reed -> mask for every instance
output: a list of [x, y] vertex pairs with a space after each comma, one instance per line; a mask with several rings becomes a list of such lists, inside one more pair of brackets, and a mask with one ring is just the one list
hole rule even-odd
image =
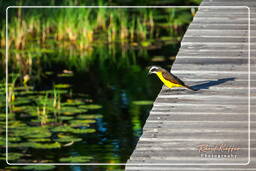
[[[65, 8], [61, 9], [42, 9], [38, 11], [34, 9], [30, 9], [25, 13], [18, 9], [12, 18], [9, 24], [9, 48], [29, 53], [28, 54], [20, 53], [17, 55], [12, 54], [9, 58], [13, 58], [14, 67], [19, 68], [22, 73], [22, 77], [30, 73], [34, 56], [39, 55], [41, 50], [46, 51], [50, 51], [61, 52], [59, 60], [64, 60], [62, 51], [70, 56], [68, 66], [88, 66], [94, 57], [91, 56], [100, 44], [107, 45], [110, 47], [107, 51], [115, 52], [113, 44], [120, 43], [121, 46], [136, 46], [141, 45], [142, 48], [147, 48], [150, 44], [148, 40], [159, 39], [164, 28], [173, 36], [179, 35], [179, 28], [190, 22], [192, 18], [190, 10], [184, 11], [177, 11], [170, 9], [163, 12], [155, 9], [137, 9], [131, 11], [127, 9], [110, 9], [102, 8], [94, 9], [84, 8], [78, 9]], [[159, 25], [167, 23], [168, 27], [159, 29]], [[1, 49], [5, 46], [5, 41], [0, 40]], [[167, 18], [165, 20], [158, 20], [159, 16]], [[3, 28], [0, 32], [1, 36], [5, 36]], [[34, 55], [27, 55], [32, 51]]]

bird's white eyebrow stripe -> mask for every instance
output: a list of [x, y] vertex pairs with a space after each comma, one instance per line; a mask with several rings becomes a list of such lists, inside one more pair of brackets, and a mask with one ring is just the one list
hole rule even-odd
[[158, 67], [154, 66], [152, 66], [150, 70], [150, 71], [154, 69], [158, 69]]

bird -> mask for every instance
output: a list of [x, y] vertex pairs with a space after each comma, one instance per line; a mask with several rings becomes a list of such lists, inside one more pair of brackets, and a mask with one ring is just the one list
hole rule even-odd
[[148, 74], [156, 74], [159, 78], [164, 84], [166, 86], [169, 88], [176, 87], [184, 87], [191, 90], [196, 91], [198, 91], [188, 86], [181, 80], [176, 76], [166, 70], [165, 69], [158, 66], [152, 66], [150, 69]]

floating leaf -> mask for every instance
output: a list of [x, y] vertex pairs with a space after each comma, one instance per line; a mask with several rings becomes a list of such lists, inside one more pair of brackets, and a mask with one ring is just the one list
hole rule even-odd
[[55, 141], [60, 142], [73, 142], [71, 141], [76, 142], [82, 141], [82, 138], [79, 138], [71, 136], [63, 135], [65, 136], [58, 136], [58, 139], [55, 139]]
[[42, 127], [25, 127], [23, 128], [19, 128], [14, 131], [14, 135], [18, 136], [22, 136], [28, 138], [44, 138], [49, 137], [51, 136], [51, 132], [46, 128]]
[[93, 133], [97, 131], [95, 129], [91, 129], [87, 128], [85, 129], [72, 129], [72, 131], [70, 132], [77, 134], [89, 133]]
[[74, 115], [78, 113], [84, 113], [88, 111], [87, 109], [74, 107], [73, 106], [71, 107], [62, 107], [60, 113], [61, 111], [63, 115]]
[[59, 77], [71, 77], [75, 74], [71, 73], [62, 73], [57, 75]]
[[86, 105], [80, 105], [79, 108], [92, 109], [100, 109], [103, 107], [101, 105], [93, 104], [90, 104]]
[[70, 88], [72, 86], [69, 84], [55, 84], [54, 87], [55, 88], [65, 89], [66, 88]]
[[52, 140], [48, 138], [31, 138], [33, 139], [28, 139], [28, 141], [37, 142], [49, 142]]
[[72, 156], [70, 157], [60, 158], [60, 162], [67, 162], [74, 163], [87, 162], [91, 160], [92, 159], [94, 158], [90, 156]]
[[24, 166], [23, 169], [28, 170], [51, 170], [55, 168], [55, 166], [53, 165], [31, 165], [27, 166]]
[[62, 116], [58, 118], [61, 120], [71, 120], [75, 117], [71, 116]]
[[93, 119], [102, 118], [103, 116], [104, 115], [96, 114], [81, 114], [76, 117], [79, 119]]
[[70, 122], [70, 126], [76, 127], [81, 126], [89, 126], [89, 124], [97, 122], [94, 120], [73, 120], [71, 121]]
[[25, 143], [21, 143], [19, 144], [21, 148], [22, 147], [29, 147], [39, 149], [50, 149], [59, 148], [61, 147], [60, 143], [56, 142], [52, 143], [43, 143], [31, 142], [27, 142]]
[[132, 103], [136, 105], [152, 105], [153, 103], [153, 101], [142, 100], [140, 101], [133, 101]]
[[151, 45], [151, 42], [149, 41], [142, 41], [141, 44], [143, 47], [147, 47]]
[[86, 129], [73, 128], [69, 126], [59, 126], [52, 129], [53, 132], [67, 132], [79, 134], [86, 133], [92, 133], [96, 131], [95, 129], [85, 128]]

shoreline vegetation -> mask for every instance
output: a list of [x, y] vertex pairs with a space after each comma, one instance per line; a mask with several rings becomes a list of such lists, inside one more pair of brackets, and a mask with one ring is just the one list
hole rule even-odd
[[[9, 61], [13, 64], [13, 68], [19, 68], [23, 70], [22, 73], [27, 72], [33, 63], [35, 58], [42, 52], [50, 53], [55, 52], [67, 52], [72, 54], [76, 54], [89, 56], [93, 53], [94, 49], [100, 46], [107, 46], [112, 56], [115, 56], [115, 46], [119, 45], [125, 50], [130, 48], [139, 49], [149, 49], [155, 47], [155, 42], [171, 42], [175, 43], [181, 40], [181, 35], [188, 24], [192, 19], [193, 10], [189, 9], [176, 9], [172, 8], [166, 9], [131, 9], [83, 8], [74, 9], [70, 8], [58, 9], [31, 9], [11, 8], [8, 27], [8, 33]], [[5, 39], [1, 39], [0, 48], [2, 52], [6, 44]], [[0, 36], [5, 38], [5, 29], [3, 24], [2, 26]], [[90, 61], [90, 58], [86, 57], [82, 60]], [[161, 36], [164, 32], [165, 36]]]

